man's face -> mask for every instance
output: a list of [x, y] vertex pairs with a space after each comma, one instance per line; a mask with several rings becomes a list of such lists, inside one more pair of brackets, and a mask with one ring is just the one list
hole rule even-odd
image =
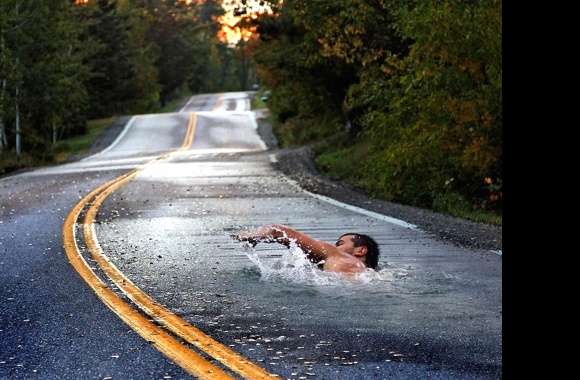
[[343, 252], [357, 257], [362, 257], [366, 255], [367, 248], [365, 246], [355, 247], [354, 240], [353, 242], [354, 235], [345, 235], [340, 237], [335, 244], [338, 249]]

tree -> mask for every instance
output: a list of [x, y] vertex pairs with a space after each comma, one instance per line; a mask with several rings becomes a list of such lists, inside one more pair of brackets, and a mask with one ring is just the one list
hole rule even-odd
[[155, 43], [158, 48], [157, 58], [155, 64], [157, 68], [160, 87], [160, 96], [161, 104], [164, 105], [188, 80], [196, 58], [194, 54], [197, 43], [197, 34], [207, 26], [199, 23], [198, 6], [194, 3], [188, 3], [177, 0], [152, 0], [141, 2], [141, 6], [150, 16], [151, 25], [147, 37], [150, 42]]
[[138, 94], [136, 90], [137, 74], [137, 68], [136, 63], [133, 59], [135, 55], [134, 51], [136, 47], [131, 45], [130, 41], [131, 25], [129, 15], [121, 12], [117, 0], [98, 0], [82, 8], [83, 22], [88, 25], [86, 41], [95, 41], [93, 52], [87, 61], [91, 72], [91, 79], [87, 82], [92, 106], [89, 115], [91, 117], [103, 117], [128, 111], [133, 100]]
[[356, 79], [356, 71], [354, 65], [334, 56], [322, 55], [317, 33], [313, 32], [323, 19], [333, 12], [333, 8], [318, 7], [311, 5], [315, 2], [304, 2], [295, 0], [283, 2], [274, 15], [263, 15], [256, 21], [259, 40], [253, 50], [258, 74], [262, 83], [272, 90], [272, 96], [268, 104], [276, 116], [280, 126], [279, 131], [282, 143], [287, 145], [304, 143], [334, 135], [341, 130], [344, 119], [341, 110], [343, 100], [349, 87]]
[[[61, 130], [70, 129], [80, 125], [84, 126], [84, 119], [76, 117], [84, 112], [83, 105], [86, 101], [86, 92], [83, 86], [86, 71], [82, 63], [85, 50], [79, 38], [83, 28], [75, 19], [71, 2], [63, 0], [49, 0], [41, 2], [21, 0], [7, 0], [0, 5], [0, 45], [3, 49], [0, 53], [0, 81], [2, 85], [0, 96], [0, 116], [2, 128], [1, 134], [15, 137], [16, 155], [20, 155], [23, 149], [43, 154], [55, 139], [57, 128]], [[2, 149], [7, 148], [4, 139]], [[15, 127], [6, 129], [7, 124]]]

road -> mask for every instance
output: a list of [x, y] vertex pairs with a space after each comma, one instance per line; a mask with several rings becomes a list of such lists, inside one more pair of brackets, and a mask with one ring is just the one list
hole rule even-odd
[[[38, 378], [151, 379], [231, 376], [255, 378], [273, 375], [293, 379], [426, 378], [481, 379], [502, 377], [502, 258], [486, 250], [466, 250], [438, 240], [403, 221], [368, 213], [310, 195], [272, 168], [273, 157], [259, 137], [247, 93], [195, 95], [178, 113], [134, 116], [114, 143], [102, 152], [78, 162], [26, 172], [0, 181], [0, 378]], [[283, 223], [331, 243], [343, 232], [363, 232], [375, 237], [381, 248], [380, 272], [355, 281], [337, 277], [309, 266], [297, 251], [274, 245], [258, 245], [254, 250], [230, 239], [231, 232], [266, 223]]]

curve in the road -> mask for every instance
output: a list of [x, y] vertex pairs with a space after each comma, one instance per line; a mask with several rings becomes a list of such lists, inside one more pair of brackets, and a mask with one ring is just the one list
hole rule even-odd
[[[134, 330], [151, 343], [161, 352], [189, 373], [200, 378], [224, 379], [232, 377], [224, 371], [206, 360], [201, 356], [183, 345], [163, 329], [151, 322], [113, 292], [94, 272], [81, 255], [75, 236], [75, 225], [82, 211], [90, 204], [83, 223], [84, 241], [93, 258], [108, 277], [143, 311], [170, 331], [201, 350], [232, 370], [246, 378], [259, 379], [275, 377], [265, 370], [199, 330], [158, 303], [136, 286], [118, 270], [102, 252], [94, 231], [94, 223], [99, 207], [110, 194], [131, 180], [143, 169], [158, 160], [168, 158], [172, 153], [167, 153], [157, 157], [138, 168], [116, 178], [95, 189], [78, 203], [68, 215], [63, 226], [63, 236], [66, 253], [73, 267], [103, 302]], [[196, 113], [191, 113], [184, 142], [178, 150], [185, 150], [191, 147], [195, 133], [196, 123]]]
[[227, 379], [231, 377], [220, 368], [210, 363], [198, 354], [186, 348], [161, 328], [152, 323], [114, 293], [93, 271], [80, 253], [75, 237], [75, 226], [77, 218], [86, 205], [99, 193], [118, 181], [133, 177], [137, 171], [132, 171], [120, 177], [101, 186], [83, 198], [68, 215], [65, 221], [63, 229], [63, 238], [65, 250], [71, 264], [88, 285], [107, 306], [135, 331], [145, 339], [150, 342], [161, 352], [189, 373], [204, 379], [216, 378]]

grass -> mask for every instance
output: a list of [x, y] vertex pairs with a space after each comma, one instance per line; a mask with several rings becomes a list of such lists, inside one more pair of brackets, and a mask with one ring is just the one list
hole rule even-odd
[[69, 138], [57, 142], [52, 155], [48, 154], [43, 157], [36, 157], [25, 152], [21, 155], [20, 159], [17, 159], [14, 151], [4, 152], [0, 154], [0, 175], [4, 175], [17, 170], [27, 168], [57, 163], [62, 163], [68, 160], [75, 155], [81, 154], [89, 150], [92, 145], [96, 140], [118, 117], [110, 117], [101, 119], [91, 120], [87, 122], [87, 133], [83, 135]]
[[61, 163], [66, 161], [71, 157], [75, 155], [81, 154], [89, 150], [92, 145], [98, 138], [118, 117], [115, 116], [106, 118], [91, 120], [87, 122], [87, 133], [83, 135], [77, 136], [57, 142], [54, 151], [54, 163]]
[[478, 210], [465, 209], [459, 210], [449, 213], [450, 215], [480, 223], [490, 224], [495, 225], [502, 226], [502, 215], [497, 214], [492, 212], [483, 210]]
[[11, 172], [28, 167], [35, 165], [35, 159], [29, 155], [25, 153], [19, 158], [21, 159], [16, 159], [14, 151], [8, 151], [0, 153], [0, 176], [5, 175]]
[[266, 103], [261, 99], [264, 94], [265, 90], [259, 90], [255, 95], [252, 100], [251, 103], [251, 108], [252, 110], [263, 109], [268, 107]]
[[186, 99], [191, 98], [192, 94], [190, 90], [186, 88], [182, 88], [175, 97], [164, 106], [152, 112], [153, 113], [171, 113], [179, 111], [176, 109], [184, 103]]
[[[342, 149], [337, 147], [340, 143], [328, 141], [315, 146], [314, 151], [317, 157], [315, 163], [320, 172], [332, 179], [345, 182], [379, 199], [395, 202], [399, 202], [395, 199], [388, 199], [379, 189], [378, 184], [374, 181], [372, 176], [366, 175], [361, 163], [365, 162], [368, 151], [368, 144], [361, 142]], [[433, 211], [475, 222], [502, 226], [502, 213], [481, 209], [476, 209], [460, 195], [452, 194], [441, 194], [436, 197], [431, 208]]]

